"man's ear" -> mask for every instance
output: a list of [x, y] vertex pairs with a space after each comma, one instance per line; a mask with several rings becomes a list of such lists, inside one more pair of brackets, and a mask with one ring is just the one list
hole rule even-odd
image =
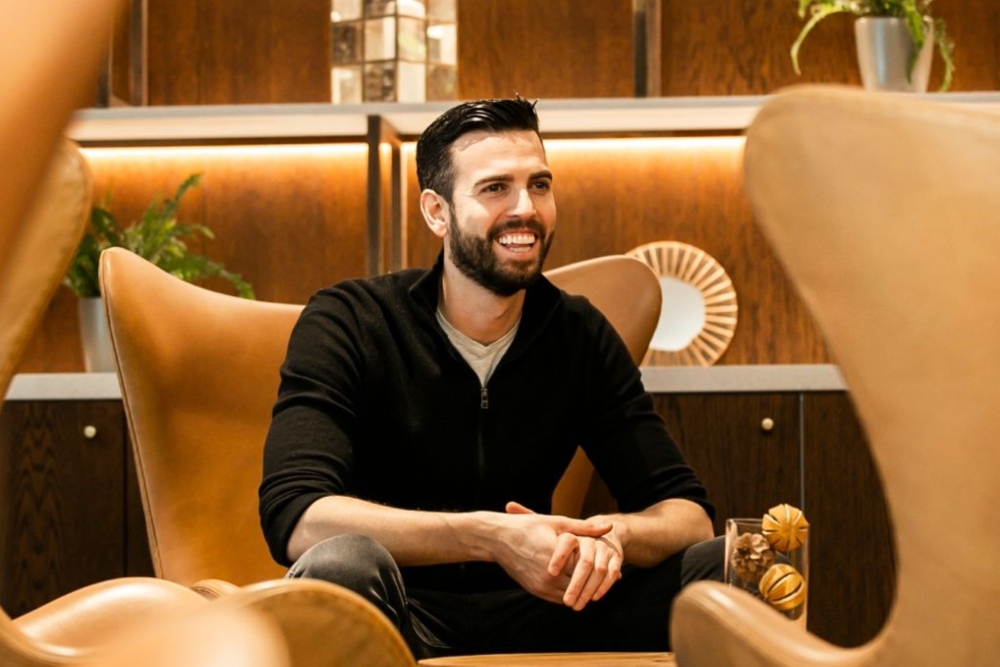
[[432, 232], [440, 238], [444, 238], [448, 230], [448, 220], [449, 208], [447, 203], [442, 196], [430, 189], [426, 189], [421, 192], [420, 199], [420, 208], [426, 223]]

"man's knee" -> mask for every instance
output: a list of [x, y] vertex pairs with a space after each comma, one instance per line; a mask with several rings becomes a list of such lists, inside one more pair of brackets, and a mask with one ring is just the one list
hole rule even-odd
[[681, 569], [681, 580], [682, 586], [697, 581], [705, 580], [724, 581], [725, 537], [716, 537], [693, 545], [684, 552]]
[[386, 549], [380, 544], [367, 536], [349, 534], [329, 538], [311, 546], [292, 566], [286, 575], [290, 578], [310, 578], [319, 579], [339, 584], [356, 591], [370, 587], [372, 581], [382, 579], [388, 575], [392, 579], [397, 569], [394, 561]]

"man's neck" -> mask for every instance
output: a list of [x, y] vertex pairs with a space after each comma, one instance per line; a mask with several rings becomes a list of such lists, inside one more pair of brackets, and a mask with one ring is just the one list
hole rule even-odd
[[439, 298], [439, 307], [444, 316], [451, 325], [470, 338], [485, 345], [490, 344], [505, 334], [517, 323], [522, 311], [525, 294], [524, 289], [509, 297], [499, 296], [471, 280], [457, 269], [446, 262], [443, 272]]

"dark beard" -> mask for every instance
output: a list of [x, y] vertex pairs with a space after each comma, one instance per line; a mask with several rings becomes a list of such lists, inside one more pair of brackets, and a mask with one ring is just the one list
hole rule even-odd
[[[449, 248], [452, 261], [462, 274], [496, 295], [504, 297], [511, 296], [534, 283], [541, 274], [543, 265], [553, 238], [554, 234], [546, 234], [542, 225], [535, 220], [525, 222], [517, 221], [497, 226], [489, 231], [485, 238], [463, 234], [457, 226], [455, 212], [452, 208], [449, 224]], [[526, 228], [535, 232], [541, 245], [541, 250], [537, 264], [518, 263], [514, 265], [506, 265], [500, 262], [493, 250], [493, 244], [498, 237], [509, 230]]]

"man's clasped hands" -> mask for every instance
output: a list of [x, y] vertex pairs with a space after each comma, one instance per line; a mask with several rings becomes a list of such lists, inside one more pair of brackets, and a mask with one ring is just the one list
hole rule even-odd
[[529, 592], [543, 599], [562, 604], [580, 612], [589, 602], [600, 600], [620, 578], [624, 557], [622, 538], [616, 524], [606, 517], [583, 519], [538, 514], [516, 502], [507, 502], [506, 513], [520, 522], [506, 548], [498, 553], [497, 561], [510, 576]]

